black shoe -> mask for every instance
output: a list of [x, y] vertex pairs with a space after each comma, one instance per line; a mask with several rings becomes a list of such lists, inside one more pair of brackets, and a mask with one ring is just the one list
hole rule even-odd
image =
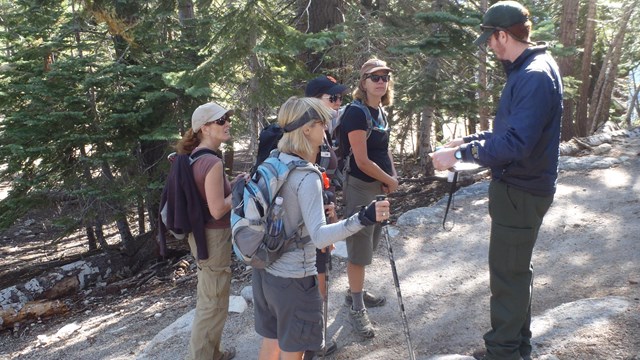
[[[379, 307], [385, 305], [387, 299], [383, 296], [376, 296], [366, 290], [363, 290], [363, 297], [364, 303], [366, 308]], [[351, 296], [351, 291], [349, 288], [345, 297], [345, 303], [350, 306], [353, 304], [353, 300]]]
[[[324, 356], [329, 356], [336, 352], [338, 348], [337, 343], [332, 339], [328, 341], [325, 341]], [[319, 352], [317, 356], [321, 358], [323, 356], [323, 352]]]
[[[337, 344], [334, 340], [330, 340], [325, 342], [325, 347], [322, 351], [316, 352], [308, 350], [304, 352], [303, 356], [303, 360], [317, 360], [330, 355], [336, 352], [337, 348]], [[324, 354], [323, 356], [323, 352], [324, 350]]]
[[475, 359], [478, 360], [483, 360], [487, 354], [487, 353], [486, 349], [478, 349], [473, 352], [471, 356]]

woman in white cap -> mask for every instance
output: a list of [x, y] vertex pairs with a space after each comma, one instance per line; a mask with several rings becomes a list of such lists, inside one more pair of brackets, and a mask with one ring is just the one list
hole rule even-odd
[[332, 224], [327, 224], [323, 204], [321, 179], [313, 164], [324, 138], [325, 127], [331, 116], [328, 109], [316, 98], [300, 98], [292, 97], [283, 104], [278, 113], [278, 124], [286, 131], [278, 143], [279, 160], [287, 164], [293, 161], [307, 161], [309, 169], [305, 165], [290, 173], [280, 192], [283, 199], [285, 233], [293, 233], [298, 227], [300, 238], [299, 245], [286, 249], [283, 255], [265, 269], [254, 269], [252, 277], [254, 303], [255, 331], [264, 338], [258, 356], [258, 360], [301, 360], [305, 351], [320, 351], [323, 347], [323, 327], [322, 300], [318, 287], [316, 263], [316, 248], [323, 248], [364, 228], [389, 218], [389, 201], [369, 202], [352, 216]]
[[[192, 126], [176, 144], [176, 149], [179, 154], [191, 154], [203, 149], [213, 150], [217, 155], [209, 154], [201, 156], [192, 164], [193, 175], [198, 192], [207, 206], [211, 215], [211, 219], [204, 224], [206, 239], [196, 239], [191, 232], [188, 241], [193, 256], [197, 259], [197, 295], [196, 310], [192, 327], [188, 359], [227, 360], [235, 358], [235, 348], [221, 351], [221, 340], [223, 328], [227, 317], [231, 276], [231, 249], [230, 210], [232, 205], [231, 196], [231, 185], [225, 176], [223, 163], [219, 148], [222, 143], [230, 140], [230, 120], [233, 110], [228, 110], [215, 103], [211, 102], [198, 107], [192, 114]], [[234, 182], [241, 178], [245, 175], [239, 175]]]
[[[375, 58], [367, 61], [361, 66], [358, 87], [353, 93], [354, 100], [347, 108], [341, 119], [340, 144], [344, 156], [346, 180], [344, 185], [345, 214], [353, 214], [361, 205], [370, 203], [380, 193], [388, 194], [394, 192], [398, 186], [397, 176], [389, 146], [390, 131], [383, 107], [392, 104], [393, 94], [391, 75], [392, 69], [387, 66], [386, 62]], [[346, 303], [351, 306], [349, 312], [350, 319], [356, 332], [363, 337], [370, 338], [376, 334], [368, 316], [367, 308], [385, 305], [386, 299], [364, 290], [365, 266], [371, 265], [373, 253], [379, 243], [381, 234], [381, 225], [366, 228], [346, 239], [348, 256], [347, 271], [349, 286], [345, 299]]]

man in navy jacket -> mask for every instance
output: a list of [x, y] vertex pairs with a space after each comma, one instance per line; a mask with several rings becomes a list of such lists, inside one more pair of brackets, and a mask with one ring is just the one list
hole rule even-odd
[[528, 10], [515, 1], [500, 1], [489, 8], [483, 18], [481, 36], [473, 43], [488, 46], [502, 63], [507, 75], [507, 80], [501, 95], [492, 130], [453, 140], [445, 145], [445, 149], [431, 154], [435, 168], [441, 170], [452, 168], [458, 161], [475, 163], [492, 168], [492, 179], [489, 190], [489, 212], [492, 219], [489, 252], [491, 300], [491, 330], [484, 335], [486, 351], [483, 359], [491, 360], [531, 359], [531, 295], [533, 280], [532, 253], [543, 218], [552, 203], [556, 188], [562, 108], [563, 88], [557, 64], [546, 51], [546, 46], [531, 43], [529, 36], [531, 29]]

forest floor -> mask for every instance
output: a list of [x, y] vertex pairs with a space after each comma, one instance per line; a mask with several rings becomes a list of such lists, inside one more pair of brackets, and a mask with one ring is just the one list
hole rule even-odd
[[[599, 359], [640, 360], [640, 189], [640, 138], [617, 138], [607, 156], [626, 159], [617, 165], [603, 169], [561, 171], [554, 204], [545, 218], [534, 254], [536, 273], [533, 305], [534, 359]], [[457, 197], [450, 218], [456, 223], [451, 231], [443, 231], [441, 224], [443, 204], [434, 205], [450, 187], [446, 182], [431, 179], [423, 181], [406, 181], [392, 198], [395, 224], [389, 229], [406, 313], [417, 359], [436, 359], [437, 354], [469, 354], [482, 347], [482, 335], [489, 327], [489, 297], [487, 259], [489, 226], [486, 194]], [[183, 281], [171, 282], [155, 277], [137, 287], [111, 295], [92, 287], [73, 297], [71, 310], [65, 314], [28, 323], [0, 332], [0, 359], [52, 360], [57, 359], [175, 359], [184, 357], [189, 332], [158, 342], [153, 338], [194, 308], [196, 282], [193, 265], [182, 268], [176, 257], [168, 267]], [[347, 320], [347, 307], [343, 306], [347, 284], [344, 260], [334, 257], [330, 286], [328, 334], [338, 342], [339, 350], [332, 359], [408, 359], [407, 347], [386, 247], [383, 242], [376, 252], [373, 265], [367, 268], [367, 288], [387, 297], [387, 305], [369, 310], [377, 331], [374, 339], [364, 341], [356, 336]], [[51, 233], [47, 213], [28, 215], [11, 228], [0, 232], [0, 289], [44, 271], [46, 267], [86, 251], [86, 242], [81, 234], [59, 239]], [[237, 359], [255, 359], [260, 340], [253, 329], [253, 309], [250, 305], [243, 313], [230, 313], [222, 343], [238, 348]], [[237, 261], [234, 265], [233, 296], [250, 284], [250, 273]], [[417, 221], [402, 221], [401, 215], [429, 205], [432, 212], [417, 216]], [[178, 242], [174, 247], [187, 250]], [[579, 308], [586, 303], [596, 306]], [[465, 358], [450, 355], [449, 359]]]

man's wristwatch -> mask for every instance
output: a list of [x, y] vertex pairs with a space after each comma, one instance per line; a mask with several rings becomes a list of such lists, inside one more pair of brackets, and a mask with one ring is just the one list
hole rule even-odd
[[462, 157], [461, 150], [459, 149], [455, 151], [454, 155], [457, 160], [462, 160]]

